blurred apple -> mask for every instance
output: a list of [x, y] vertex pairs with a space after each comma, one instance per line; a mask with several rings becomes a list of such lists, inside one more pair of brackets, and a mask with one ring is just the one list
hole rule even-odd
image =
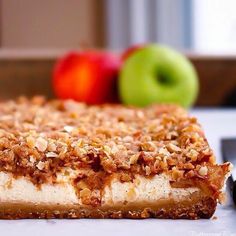
[[123, 52], [121, 56], [122, 61], [124, 61], [135, 52], [144, 47], [146, 45], [144, 44], [136, 44], [138, 45], [134, 45], [130, 47]]
[[152, 45], [147, 45], [137, 50], [130, 50], [130, 54], [123, 63], [119, 78], [119, 91], [122, 102], [129, 105], [144, 106], [154, 103], [175, 103], [189, 108], [195, 102], [198, 92], [199, 87], [197, 74], [191, 62], [182, 54], [170, 48], [161, 45], [151, 44]]
[[58, 61], [55, 66], [53, 74], [53, 85], [54, 91], [57, 96], [62, 99], [72, 99], [90, 104], [99, 104], [104, 103], [117, 102], [118, 98], [116, 83], [117, 84], [118, 73], [121, 63], [121, 61], [119, 57], [113, 54], [107, 52], [95, 51], [85, 51], [83, 52], [72, 52], [60, 59]]

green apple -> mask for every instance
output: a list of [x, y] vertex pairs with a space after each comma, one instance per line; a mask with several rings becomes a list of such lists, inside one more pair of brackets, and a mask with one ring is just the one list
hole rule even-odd
[[155, 103], [173, 103], [188, 107], [194, 104], [197, 97], [199, 87], [197, 74], [192, 64], [185, 56], [174, 50], [167, 47], [154, 44], [150, 44], [132, 53], [124, 62], [119, 75], [119, 91], [122, 102], [129, 105], [144, 106]]

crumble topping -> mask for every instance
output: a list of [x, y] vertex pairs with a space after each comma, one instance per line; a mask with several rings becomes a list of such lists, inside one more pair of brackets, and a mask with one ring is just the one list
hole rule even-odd
[[[31, 99], [21, 98], [0, 103], [0, 171], [10, 172], [17, 176], [26, 176], [35, 184], [39, 185], [46, 182], [54, 183], [59, 172], [68, 167], [74, 170], [86, 168], [92, 170], [87, 175], [77, 176], [73, 183], [78, 184], [80, 180], [88, 179], [84, 182], [90, 187], [78, 188], [79, 195], [88, 203], [88, 196], [98, 196], [97, 191], [112, 173], [120, 173], [120, 181], [132, 181], [131, 173], [136, 173], [148, 176], [164, 172], [169, 173], [173, 180], [193, 178], [208, 178], [209, 168], [215, 167], [215, 158], [195, 117], [189, 117], [184, 109], [174, 105], [156, 105], [146, 108], [136, 108], [117, 105], [89, 106], [69, 100], [65, 101], [54, 100], [47, 103], [43, 97], [35, 97]], [[225, 174], [227, 168], [221, 174]]]
[[208, 170], [206, 166], [201, 166], [203, 167], [200, 167], [199, 171], [198, 171], [200, 175], [204, 176], [207, 175]]

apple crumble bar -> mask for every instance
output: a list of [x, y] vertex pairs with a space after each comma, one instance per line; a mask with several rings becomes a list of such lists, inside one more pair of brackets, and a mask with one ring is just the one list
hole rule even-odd
[[230, 163], [219, 165], [215, 163], [214, 155], [196, 118], [189, 116], [184, 109], [174, 105], [156, 105], [146, 108], [137, 108], [115, 105], [89, 106], [69, 100], [61, 101], [57, 100], [47, 101], [41, 97], [35, 97], [31, 99], [21, 98], [0, 103], [0, 218], [8, 219], [29, 218], [146, 218], [150, 217], [161, 218], [185, 218], [189, 219], [210, 218], [213, 214], [217, 204], [223, 197], [222, 188], [230, 170]]

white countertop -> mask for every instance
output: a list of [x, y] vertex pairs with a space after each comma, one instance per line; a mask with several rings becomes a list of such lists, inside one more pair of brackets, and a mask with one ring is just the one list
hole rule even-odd
[[[119, 235], [125, 236], [126, 235], [133, 235], [137, 236], [141, 235], [172, 236], [178, 235], [185, 236], [236, 236], [236, 209], [233, 205], [229, 196], [229, 202], [224, 206], [218, 206], [215, 215], [218, 219], [202, 220], [197, 220], [193, 221], [189, 220], [160, 220], [156, 219], [138, 220], [96, 220], [92, 219], [70, 220], [17, 220], [13, 221], [5, 220], [0, 220], [0, 236], [10, 236], [14, 235], [21, 236], [37, 236], [54, 235], [61, 236], [78, 235], [83, 235], [87, 236], [92, 235], [112, 236]], [[197, 116], [204, 129], [209, 142], [215, 153], [219, 162], [221, 162], [220, 145], [220, 138], [225, 137], [236, 137], [236, 110], [196, 109], [190, 112], [195, 116]]]

